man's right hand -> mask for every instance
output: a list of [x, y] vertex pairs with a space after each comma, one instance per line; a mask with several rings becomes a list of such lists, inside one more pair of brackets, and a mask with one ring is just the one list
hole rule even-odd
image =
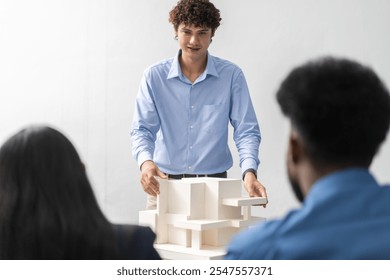
[[149, 194], [149, 195], [156, 196], [159, 194], [159, 184], [155, 177], [156, 176], [165, 179], [167, 178], [167, 175], [160, 171], [156, 164], [152, 161], [148, 160], [141, 164], [141, 172], [140, 181], [143, 188], [145, 192]]

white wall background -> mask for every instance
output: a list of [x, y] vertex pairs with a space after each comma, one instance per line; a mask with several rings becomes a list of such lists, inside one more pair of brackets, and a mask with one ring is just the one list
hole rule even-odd
[[[173, 30], [168, 21], [168, 13], [177, 0], [34, 0], [0, 0], [0, 143], [23, 126], [33, 123], [49, 124], [62, 130], [75, 144], [87, 166], [89, 175], [100, 204], [112, 222], [137, 222], [138, 213], [145, 205], [145, 196], [139, 185], [139, 172], [136, 163], [131, 157], [130, 130], [136, 93], [143, 70], [152, 63], [174, 55], [177, 49], [177, 43], [173, 38]], [[278, 85], [292, 67], [314, 57], [327, 54], [351, 57], [372, 66], [384, 80], [390, 86], [390, 1], [386, 0], [267, 0], [214, 0], [214, 4], [221, 10], [222, 24], [218, 30], [210, 48], [212, 54], [231, 60], [242, 68], [246, 76], [262, 131], [260, 179], [267, 186], [270, 202], [266, 209], [255, 209], [257, 213], [271, 218], [282, 216], [290, 209], [298, 205], [293, 196], [287, 180], [284, 163], [288, 130], [288, 121], [282, 117], [274, 97]], [[371, 169], [381, 182], [390, 181], [390, 140], [387, 140]], [[232, 144], [236, 164], [229, 172], [230, 177], [240, 178], [236, 151]]]

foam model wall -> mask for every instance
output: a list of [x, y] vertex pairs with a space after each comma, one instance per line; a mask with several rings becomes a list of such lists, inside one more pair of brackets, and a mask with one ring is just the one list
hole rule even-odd
[[257, 197], [251, 198], [241, 196], [242, 180], [202, 177], [200, 178], [186, 178], [179, 180], [169, 180], [159, 179], [160, 187], [160, 193], [157, 197], [157, 206], [155, 210], [144, 210], [139, 212], [139, 224], [150, 226], [157, 235], [155, 246], [163, 259], [222, 259], [225, 253], [225, 247], [236, 232], [265, 219], [251, 216], [251, 205], [266, 204], [266, 198]]

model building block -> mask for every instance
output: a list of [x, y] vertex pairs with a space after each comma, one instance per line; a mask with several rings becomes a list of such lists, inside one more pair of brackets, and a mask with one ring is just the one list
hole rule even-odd
[[162, 258], [169, 259], [222, 259], [225, 253], [225, 247], [237, 232], [264, 219], [264, 218], [251, 216], [251, 205], [264, 204], [268, 201], [264, 198], [241, 197], [242, 184], [241, 180], [204, 177], [200, 178], [187, 178], [180, 180], [174, 180], [158, 179], [160, 184], [160, 193], [157, 198], [157, 208], [153, 210], [144, 210], [139, 212], [139, 224], [150, 226], [155, 232], [157, 236], [155, 246]]

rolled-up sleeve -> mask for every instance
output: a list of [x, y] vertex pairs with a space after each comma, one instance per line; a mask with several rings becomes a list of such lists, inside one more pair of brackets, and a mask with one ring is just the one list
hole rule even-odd
[[250, 96], [248, 87], [242, 71], [238, 71], [232, 85], [232, 99], [230, 113], [230, 121], [234, 129], [234, 139], [239, 155], [240, 161], [240, 165], [242, 172], [248, 169], [257, 169], [260, 162], [258, 156], [259, 147], [261, 139], [260, 129]]
[[156, 134], [160, 128], [160, 121], [153, 97], [153, 92], [148, 83], [148, 71], [145, 71], [139, 87], [139, 90], [137, 95], [133, 120], [131, 132], [132, 144], [132, 154], [139, 166], [146, 160], [153, 160], [153, 156], [155, 147]]

